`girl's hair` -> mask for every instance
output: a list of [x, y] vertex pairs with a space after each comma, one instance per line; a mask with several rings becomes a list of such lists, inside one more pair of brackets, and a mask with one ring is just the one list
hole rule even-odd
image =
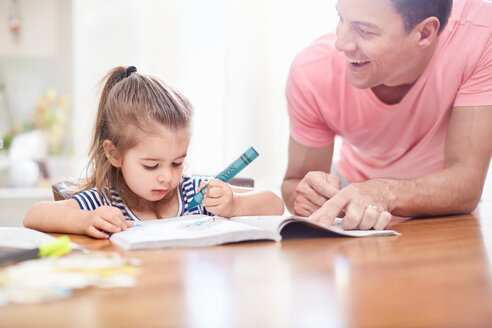
[[96, 187], [101, 198], [105, 194], [112, 203], [111, 191], [113, 187], [126, 202], [136, 198], [135, 194], [130, 190], [125, 182], [120, 169], [112, 165], [106, 157], [103, 146], [105, 139], [110, 141], [115, 145], [117, 153], [121, 156], [138, 143], [131, 128], [131, 126], [147, 133], [152, 133], [154, 127], [162, 125], [172, 130], [185, 128], [191, 130], [191, 123], [193, 112], [190, 102], [182, 95], [171, 87], [154, 77], [141, 74], [136, 72], [136, 68], [132, 66], [126, 68], [121, 66], [112, 69], [102, 80], [103, 87], [99, 103], [95, 127], [89, 154], [90, 159], [87, 168], [88, 178], [80, 188], [81, 191]]

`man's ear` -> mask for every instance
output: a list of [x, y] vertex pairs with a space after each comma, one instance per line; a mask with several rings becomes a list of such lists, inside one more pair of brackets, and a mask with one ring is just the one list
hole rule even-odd
[[105, 140], [103, 143], [103, 146], [105, 154], [108, 160], [113, 166], [117, 167], [121, 167], [121, 158], [114, 144], [109, 140]]
[[439, 32], [440, 24], [439, 19], [433, 16], [427, 18], [418, 24], [414, 29], [416, 33], [417, 45], [421, 47], [426, 47], [432, 44], [437, 37]]

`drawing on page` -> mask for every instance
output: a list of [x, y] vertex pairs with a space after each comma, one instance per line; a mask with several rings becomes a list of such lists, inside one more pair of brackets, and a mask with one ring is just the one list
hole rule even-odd
[[202, 230], [206, 230], [213, 226], [216, 226], [221, 223], [221, 221], [217, 221], [215, 217], [212, 217], [208, 218], [200, 219], [190, 223], [185, 223], [180, 226], [180, 228], [183, 228], [187, 230], [193, 230], [197, 231]]

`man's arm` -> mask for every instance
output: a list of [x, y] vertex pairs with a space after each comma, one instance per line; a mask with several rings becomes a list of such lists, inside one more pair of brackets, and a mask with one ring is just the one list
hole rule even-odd
[[346, 214], [342, 224], [345, 229], [353, 229], [357, 227], [383, 229], [387, 224], [386, 219], [376, 222], [372, 210], [367, 212], [366, 208], [377, 208], [380, 213], [388, 211], [395, 215], [404, 216], [428, 216], [467, 213], [473, 210], [478, 204], [492, 153], [492, 105], [483, 107], [458, 107], [453, 109], [445, 146], [445, 161], [443, 169], [415, 179], [407, 180], [385, 179], [375, 179], [360, 183], [352, 183], [327, 201], [320, 209], [312, 215], [311, 219], [327, 224], [331, 224], [336, 216], [344, 210]]
[[[396, 196], [390, 208], [391, 212], [397, 215], [408, 216], [420, 216], [465, 213], [471, 212], [479, 202], [492, 153], [492, 106], [485, 107], [458, 107], [453, 109], [445, 146], [445, 160], [443, 169], [414, 180], [406, 182], [402, 185], [395, 185], [392, 192]], [[410, 187], [409, 192], [404, 191], [406, 187]]]
[[[282, 196], [289, 211], [298, 215], [308, 216], [322, 205], [328, 199], [320, 194], [306, 183], [304, 187], [300, 186], [301, 195], [296, 198], [297, 192], [296, 190], [303, 179], [311, 181], [312, 185], [316, 183], [324, 188], [328, 188], [330, 184], [326, 183], [326, 176], [330, 172], [334, 145], [332, 144], [326, 147], [316, 148], [307, 147], [302, 145], [290, 137], [289, 144], [289, 153], [287, 170], [282, 185]], [[308, 172], [313, 172], [307, 176]]]

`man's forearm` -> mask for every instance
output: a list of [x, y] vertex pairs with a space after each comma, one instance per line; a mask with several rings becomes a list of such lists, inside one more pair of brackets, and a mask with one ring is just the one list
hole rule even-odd
[[282, 195], [282, 197], [289, 212], [293, 214], [294, 212], [294, 205], [296, 194], [296, 188], [299, 183], [302, 179], [296, 179], [293, 178], [289, 179], [284, 179], [281, 189]]
[[404, 216], [429, 216], [466, 213], [471, 212], [478, 204], [483, 186], [484, 178], [483, 174], [468, 167], [456, 165], [415, 179], [407, 180], [383, 179], [376, 179], [371, 181], [378, 185], [378, 189], [383, 195], [387, 202], [388, 209], [393, 215]]

